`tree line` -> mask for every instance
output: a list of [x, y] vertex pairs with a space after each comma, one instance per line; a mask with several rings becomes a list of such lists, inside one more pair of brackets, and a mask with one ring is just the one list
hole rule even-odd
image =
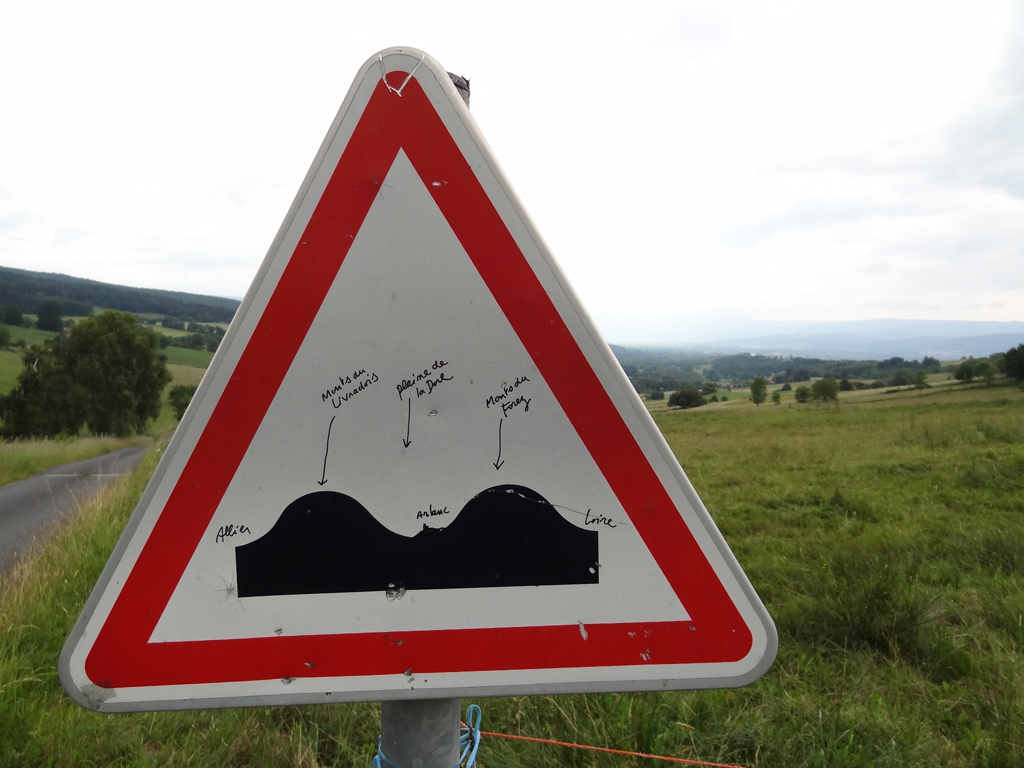
[[[1003, 353], [996, 353], [985, 359], [969, 358], [950, 368], [953, 376], [964, 384], [979, 380], [991, 385], [998, 373], [1024, 384], [1024, 343]], [[783, 382], [782, 386], [771, 393], [771, 400], [776, 404], [781, 403], [782, 392], [793, 391], [796, 402], [807, 403], [812, 401], [837, 402], [840, 391], [850, 391], [865, 383], [844, 378], [838, 381], [832, 377], [817, 378], [809, 385], [799, 385], [794, 389], [788, 378], [775, 374], [774, 383]], [[714, 393], [718, 390], [718, 384], [706, 380], [700, 388], [691, 384], [684, 384], [669, 396], [668, 406], [684, 408], [698, 407], [719, 399]], [[929, 388], [928, 372], [935, 369], [935, 365], [924, 366], [925, 361], [939, 362], [929, 357], [916, 366], [916, 370], [911, 376], [902, 357], [886, 361], [890, 367], [900, 365], [889, 380], [895, 386], [913, 386], [919, 389]], [[750, 394], [749, 398], [757, 406], [768, 400], [769, 377], [756, 376], [749, 382]], [[649, 399], [660, 400], [665, 398], [664, 390], [653, 390], [648, 395]]]
[[828, 378], [851, 382], [852, 388], [896, 386], [913, 384], [918, 372], [937, 373], [944, 370], [941, 361], [929, 355], [917, 360], [896, 356], [883, 360], [832, 360], [796, 357], [786, 359], [765, 355], [748, 353], [724, 355], [676, 350], [641, 350], [612, 345], [612, 350], [638, 393], [672, 392], [688, 386], [700, 389], [706, 381], [746, 387], [757, 375], [776, 383], [791, 383], [806, 382], [813, 378]]
[[[159, 323], [163, 327], [190, 332], [188, 336], [176, 336], [160, 335], [160, 348], [166, 348], [171, 346], [216, 352], [226, 332], [221, 326], [208, 325], [185, 319], [164, 317]], [[147, 324], [155, 325], [157, 321], [147, 321]]]

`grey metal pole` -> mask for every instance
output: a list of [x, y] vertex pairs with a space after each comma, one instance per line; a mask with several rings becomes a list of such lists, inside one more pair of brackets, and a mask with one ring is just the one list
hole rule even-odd
[[453, 768], [459, 761], [459, 750], [461, 699], [445, 699], [383, 702], [381, 712], [381, 750], [388, 761], [402, 768]]
[[[424, 700], [383, 702], [381, 710], [381, 751], [389, 762], [402, 768], [453, 768], [459, 761], [461, 700], [456, 698]], [[453, 83], [468, 106], [470, 89], [468, 79], [448, 72]]]

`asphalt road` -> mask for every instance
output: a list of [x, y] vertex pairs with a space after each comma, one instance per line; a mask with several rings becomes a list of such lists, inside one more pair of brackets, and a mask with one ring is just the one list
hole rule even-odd
[[0, 572], [16, 563], [18, 555], [26, 550], [32, 540], [58, 519], [74, 514], [76, 499], [81, 500], [99, 491], [104, 485], [134, 468], [149, 445], [126, 448], [95, 458], [52, 467], [32, 477], [0, 487]]

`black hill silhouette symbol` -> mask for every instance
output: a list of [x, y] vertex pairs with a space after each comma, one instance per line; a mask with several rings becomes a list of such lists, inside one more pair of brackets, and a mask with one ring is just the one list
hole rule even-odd
[[599, 583], [598, 532], [581, 529], [565, 520], [546, 499], [531, 489], [516, 485], [501, 485], [486, 490], [469, 500], [452, 522], [444, 528], [425, 528], [411, 538], [390, 531], [356, 500], [339, 492], [323, 491], [308, 494], [289, 504], [268, 534], [235, 549], [238, 597], [351, 592], [473, 588]]

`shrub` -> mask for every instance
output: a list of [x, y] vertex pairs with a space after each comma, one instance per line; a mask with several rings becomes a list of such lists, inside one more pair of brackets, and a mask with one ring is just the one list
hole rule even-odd
[[976, 362], [972, 357], [962, 362], [954, 371], [954, 377], [958, 380], [964, 383], [971, 383], [975, 376], [975, 366]]
[[811, 388], [805, 385], [801, 385], [795, 389], [795, 398], [798, 403], [805, 403], [809, 402], [812, 396], [812, 392]]
[[839, 385], [834, 378], [825, 378], [818, 381], [814, 382], [811, 388], [813, 398], [825, 402], [834, 401], [838, 401]]
[[759, 405], [765, 401], [767, 397], [767, 381], [764, 377], [758, 376], [753, 379], [750, 386], [751, 394], [751, 400], [757, 405]]
[[914, 380], [910, 370], [906, 368], [901, 368], [894, 372], [890, 380], [890, 386], [904, 386], [912, 384]]
[[668, 406], [675, 406], [683, 408], [698, 407], [708, 403], [695, 387], [691, 386], [684, 386], [670, 396], [668, 402]]
[[177, 385], [172, 388], [168, 394], [168, 402], [175, 412], [177, 420], [181, 420], [197, 389], [197, 385]]
[[22, 325], [24, 319], [21, 311], [17, 306], [10, 304], [3, 308], [3, 323], [17, 327]]
[[1012, 348], [1006, 352], [1001, 361], [1001, 367], [1002, 371], [1007, 377], [1015, 379], [1019, 381], [1024, 380], [1024, 342], [1015, 348]]

